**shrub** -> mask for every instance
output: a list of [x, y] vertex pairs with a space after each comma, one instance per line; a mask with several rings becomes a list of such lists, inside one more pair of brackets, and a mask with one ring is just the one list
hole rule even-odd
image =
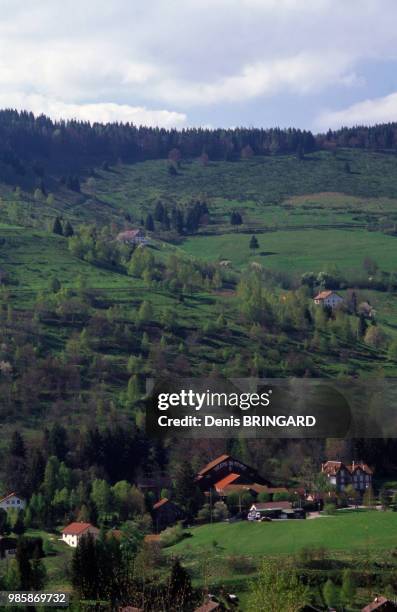
[[224, 520], [229, 517], [229, 512], [227, 507], [225, 503], [221, 501], [215, 503], [213, 511], [213, 519], [216, 521], [220, 521]]
[[290, 495], [288, 492], [279, 492], [274, 494], [273, 499], [275, 501], [289, 501], [291, 496]]
[[171, 527], [166, 528], [160, 535], [160, 539], [162, 547], [167, 547], [175, 545], [185, 537], [184, 529], [181, 522], [176, 525]]
[[324, 513], [327, 515], [332, 515], [336, 514], [336, 505], [332, 503], [326, 503], [324, 506]]
[[271, 495], [270, 493], [262, 492], [258, 494], [258, 502], [263, 502], [261, 503], [269, 502], [271, 499]]
[[210, 521], [210, 508], [209, 504], [205, 504], [198, 512], [197, 517], [197, 521], [201, 523], [205, 523]]

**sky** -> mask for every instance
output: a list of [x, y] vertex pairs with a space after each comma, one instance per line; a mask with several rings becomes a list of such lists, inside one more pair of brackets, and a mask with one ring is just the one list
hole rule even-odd
[[136, 124], [183, 128], [189, 126], [226, 127], [299, 127], [321, 132], [344, 125], [372, 124], [397, 120], [397, 0], [106, 0], [0, 0], [0, 108], [25, 109], [57, 119], [76, 118], [91, 121], [129, 121]]

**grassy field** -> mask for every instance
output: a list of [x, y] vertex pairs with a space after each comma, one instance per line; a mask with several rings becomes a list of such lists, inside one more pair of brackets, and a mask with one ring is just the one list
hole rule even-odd
[[259, 248], [253, 255], [249, 248], [249, 235], [241, 233], [231, 233], [218, 236], [197, 236], [186, 239], [182, 247], [189, 255], [211, 261], [229, 259], [235, 267], [242, 267], [253, 261], [258, 261], [266, 268], [301, 274], [307, 271], [319, 272], [336, 265], [343, 273], [352, 269], [362, 269], [362, 262], [369, 253], [384, 271], [394, 271], [397, 267], [397, 238], [377, 232], [368, 232], [364, 230], [327, 229], [307, 229], [301, 230], [267, 232], [258, 236]]
[[[336, 157], [326, 151], [308, 155], [304, 161], [298, 161], [295, 156], [258, 157], [238, 162], [212, 162], [204, 168], [198, 161], [184, 162], [177, 176], [169, 176], [167, 169], [167, 161], [159, 160], [114, 167], [111, 172], [97, 171], [96, 197], [114, 208], [120, 208], [137, 213], [146, 209], [159, 197], [167, 201], [187, 201], [200, 195], [209, 198], [220, 198], [233, 202], [241, 202], [248, 207], [254, 202], [262, 206], [279, 203], [292, 196], [324, 192], [339, 192], [361, 198], [397, 198], [397, 156], [357, 150], [341, 150]], [[351, 166], [351, 174], [345, 173], [344, 166], [347, 160]]]
[[186, 539], [169, 549], [169, 553], [184, 556], [200, 555], [202, 550], [213, 545], [215, 541], [223, 556], [243, 554], [257, 556], [268, 555], [273, 556], [294, 554], [304, 547], [317, 547], [322, 546], [332, 551], [361, 552], [369, 551], [390, 550], [397, 547], [397, 513], [372, 511], [360, 513], [352, 512], [330, 517], [323, 517], [314, 520], [261, 523], [244, 521], [235, 523], [219, 523], [201, 526], [191, 529], [192, 537]]

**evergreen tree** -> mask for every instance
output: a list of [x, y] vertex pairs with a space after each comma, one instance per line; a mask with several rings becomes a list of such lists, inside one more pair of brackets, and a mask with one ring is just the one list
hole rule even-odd
[[337, 588], [331, 579], [328, 579], [325, 584], [323, 588], [323, 596], [326, 603], [328, 607], [332, 608], [337, 606], [339, 602], [339, 594]]
[[59, 218], [60, 217], [56, 217], [53, 224], [52, 231], [54, 233], [58, 235], [63, 235], [63, 231], [61, 222]]
[[150, 302], [149, 302], [145, 300], [141, 303], [139, 310], [138, 311], [138, 319], [140, 323], [145, 323], [151, 321], [154, 315], [153, 314], [153, 309]]
[[190, 577], [177, 558], [173, 563], [170, 576], [168, 593], [169, 601], [169, 609], [184, 610], [188, 610], [193, 599], [193, 590]]
[[163, 224], [166, 211], [164, 206], [160, 200], [156, 204], [154, 212], [154, 220]]
[[0, 536], [5, 535], [9, 533], [10, 529], [7, 512], [2, 508], [0, 508]]
[[4, 485], [10, 490], [16, 491], [21, 495], [26, 494], [26, 490], [28, 485], [27, 481], [26, 466], [26, 450], [24, 440], [19, 432], [15, 431], [12, 435], [8, 451], [6, 455], [4, 466]]
[[45, 468], [43, 484], [43, 489], [45, 496], [48, 501], [52, 499], [57, 488], [58, 483], [59, 463], [58, 459], [54, 456], [50, 456], [48, 460]]
[[71, 571], [72, 575], [71, 578], [73, 586], [82, 599], [96, 599], [98, 596], [98, 577], [100, 570], [98, 566], [98, 559], [95, 541], [92, 535], [88, 534], [81, 538], [72, 558]]
[[64, 226], [63, 231], [63, 235], [66, 237], [70, 237], [74, 235], [74, 231], [73, 227], [70, 222], [70, 221], [67, 220]]
[[61, 288], [61, 284], [58, 278], [54, 277], [52, 277], [49, 284], [49, 287], [52, 293], [58, 293], [58, 292]]
[[19, 536], [23, 535], [25, 531], [24, 516], [24, 514], [21, 510], [18, 514], [17, 518], [12, 528], [13, 533], [14, 533]]
[[109, 484], [105, 480], [101, 479], [95, 479], [92, 484], [91, 498], [95, 505], [99, 514], [104, 515], [110, 511], [112, 498], [111, 491]]
[[67, 431], [63, 426], [56, 422], [52, 425], [51, 429], [45, 431], [45, 436], [44, 445], [46, 448], [48, 455], [51, 456], [56, 457], [59, 461], [63, 461], [65, 458], [68, 450], [67, 435]]
[[171, 223], [167, 210], [164, 211], [163, 222], [163, 228], [165, 231], [169, 231], [171, 227]]
[[242, 223], [242, 218], [240, 213], [236, 211], [233, 211], [230, 216], [230, 221], [231, 225], [241, 225]]
[[22, 590], [30, 590], [32, 583], [32, 570], [29, 557], [29, 549], [28, 544], [25, 538], [21, 537], [18, 540], [16, 552], [16, 561], [18, 566], [18, 570], [20, 579], [20, 584], [19, 588]]
[[257, 239], [255, 235], [252, 235], [249, 244], [249, 248], [254, 251], [259, 248], [259, 244]]
[[188, 461], [184, 461], [177, 467], [175, 477], [175, 500], [186, 512], [191, 519], [197, 514], [198, 509], [202, 506], [203, 500], [202, 495], [195, 482], [195, 474], [190, 463]]
[[43, 589], [45, 585], [47, 579], [47, 575], [46, 568], [43, 562], [36, 554], [31, 562], [31, 581], [32, 589], [39, 591]]
[[364, 315], [360, 313], [358, 324], [357, 334], [359, 339], [363, 339], [365, 336], [367, 329], [368, 326]]
[[155, 229], [153, 218], [151, 214], [150, 213], [146, 216], [145, 225], [145, 229], [148, 231], [154, 231]]
[[184, 225], [184, 219], [183, 214], [179, 209], [175, 208], [172, 210], [171, 221], [171, 227], [175, 230], [176, 230], [178, 234], [182, 234], [183, 233]]
[[342, 585], [340, 595], [340, 599], [342, 604], [346, 606], [352, 606], [356, 592], [356, 589], [352, 573], [350, 569], [345, 569], [343, 573], [342, 581]]
[[8, 451], [8, 454], [25, 460], [26, 454], [26, 449], [23, 437], [18, 431], [14, 431], [11, 437], [10, 443]]

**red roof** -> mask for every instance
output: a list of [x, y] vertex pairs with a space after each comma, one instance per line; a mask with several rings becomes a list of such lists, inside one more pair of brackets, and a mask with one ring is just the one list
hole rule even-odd
[[165, 504], [169, 502], [168, 498], [163, 498], [158, 501], [158, 502], [153, 505], [153, 509], [157, 509], [161, 507]]
[[68, 535], [79, 535], [83, 533], [89, 529], [97, 530], [98, 531], [91, 523], [79, 522], [72, 522], [72, 523], [65, 527], [62, 531], [63, 534]]
[[384, 609], [385, 612], [393, 609], [397, 610], [397, 605], [383, 596], [379, 596], [374, 599], [374, 601], [369, 604], [363, 608], [362, 607], [362, 612], [371, 612]]
[[4, 497], [0, 499], [0, 503], [10, 498], [15, 496], [18, 497], [16, 493], [17, 492], [12, 492], [10, 493]]
[[134, 229], [132, 230], [127, 230], [119, 233], [117, 237], [117, 240], [126, 240], [133, 239], [138, 236], [142, 236], [143, 238], [144, 234], [141, 229]]
[[[334, 294], [337, 292], [330, 290], [325, 290], [320, 292], [313, 298], [316, 300], [320, 300], [325, 299], [333, 294]], [[339, 294], [335, 294], [337, 295]]]
[[352, 473], [359, 469], [372, 476], [373, 472], [369, 467], [368, 465], [362, 462], [358, 462], [348, 466], [349, 471]]
[[219, 481], [214, 485], [216, 490], [219, 491], [223, 490], [224, 488], [233, 483], [238, 479], [240, 478], [240, 475], [235, 473], [231, 473]]
[[322, 466], [322, 471], [328, 474], [329, 475], [336, 475], [336, 473], [343, 467], [347, 467], [340, 461], [326, 461]]
[[340, 461], [328, 461], [322, 464], [322, 471], [329, 475], [335, 476], [342, 467], [352, 474], [359, 469], [372, 476], [373, 472], [371, 469], [366, 463], [362, 462], [354, 462], [350, 465], [344, 464]]
[[226, 454], [224, 454], [210, 462], [203, 468], [198, 472], [198, 476], [202, 476], [209, 471], [215, 467], [220, 463], [230, 458], [230, 455]]

